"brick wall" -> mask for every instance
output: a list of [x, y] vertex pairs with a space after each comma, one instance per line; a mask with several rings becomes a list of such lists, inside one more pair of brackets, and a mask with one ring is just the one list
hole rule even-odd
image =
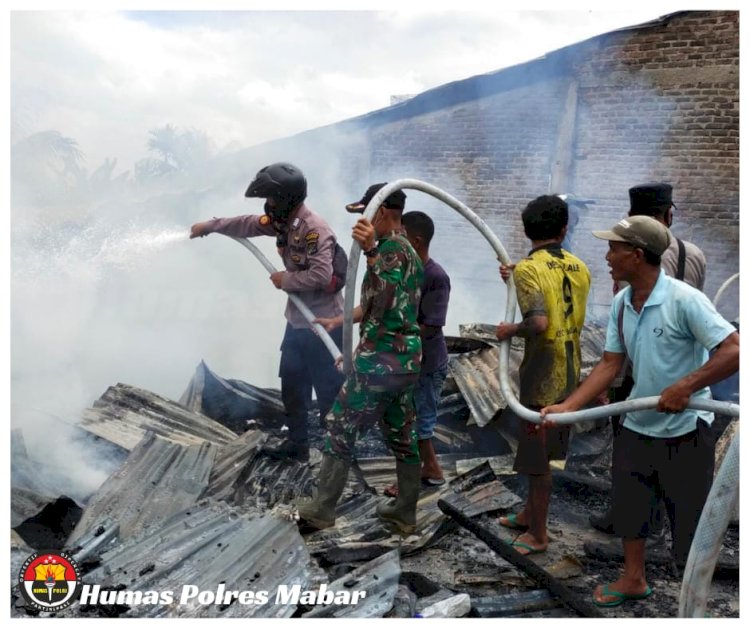
[[[606, 227], [629, 209], [627, 190], [633, 184], [653, 180], [669, 181], [674, 187], [675, 212], [672, 233], [700, 245], [708, 260], [706, 292], [712, 298], [722, 283], [739, 269], [739, 53], [738, 12], [693, 12], [680, 14], [660, 25], [603, 36], [583, 47], [574, 67], [581, 84], [575, 152], [575, 192], [598, 199], [587, 225], [593, 228]], [[578, 237], [582, 255], [592, 261], [603, 256], [607, 245]], [[598, 265], [594, 301], [605, 304], [608, 299], [604, 268]], [[736, 285], [720, 308], [728, 318], [738, 314]]]
[[[496, 233], [514, 260], [529, 249], [520, 224], [520, 210], [536, 195], [552, 192], [568, 192], [597, 201], [583, 216], [574, 238], [575, 250], [590, 267], [594, 279], [591, 313], [602, 317], [612, 297], [605, 259], [606, 244], [591, 237], [589, 230], [609, 227], [628, 212], [628, 187], [659, 179], [673, 184], [676, 206], [673, 233], [702, 247], [709, 263], [705, 292], [712, 298], [721, 284], [739, 268], [739, 13], [730, 11], [681, 12], [646, 26], [607, 34], [552, 53], [528, 64], [441, 87], [391, 108], [246, 151], [258, 164], [274, 154], [299, 164], [310, 175], [312, 204], [322, 210], [330, 202], [339, 222], [338, 205], [358, 197], [370, 182], [416, 177], [445, 190], [477, 212]], [[492, 251], [475, 230], [444, 205], [421, 193], [408, 191], [407, 209], [425, 209], [438, 223], [432, 253], [447, 269], [454, 280], [453, 322], [500, 320], [505, 297]], [[737, 283], [726, 295], [719, 310], [731, 319], [738, 313]], [[568, 189], [549, 190], [555, 168]], [[565, 119], [572, 119], [572, 141], [561, 142]], [[576, 109], [569, 108], [572, 84]], [[558, 164], [568, 164], [561, 173]]]

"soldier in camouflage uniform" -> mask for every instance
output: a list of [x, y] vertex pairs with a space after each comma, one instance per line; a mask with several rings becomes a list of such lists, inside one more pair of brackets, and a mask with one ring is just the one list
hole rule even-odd
[[[362, 436], [378, 421], [385, 440], [396, 457], [399, 492], [397, 499], [377, 507], [378, 515], [405, 534], [413, 532], [416, 522], [416, 504], [419, 492], [421, 469], [414, 426], [415, 414], [412, 390], [419, 377], [421, 358], [421, 339], [417, 319], [421, 285], [423, 280], [423, 264], [401, 230], [401, 218], [406, 196], [400, 190], [391, 194], [378, 209], [371, 222], [361, 217], [353, 229], [353, 236], [360, 244], [368, 266], [362, 285], [360, 305], [353, 312], [353, 320], [360, 323], [360, 340], [355, 352], [352, 371], [348, 376], [327, 418], [328, 434], [315, 498], [299, 504], [300, 519], [307, 525], [319, 529], [334, 525], [336, 504], [345, 486], [357, 438]], [[360, 213], [385, 183], [371, 186], [360, 201], [346, 206], [350, 212]], [[317, 319], [328, 331], [340, 327], [344, 321], [342, 316]]]

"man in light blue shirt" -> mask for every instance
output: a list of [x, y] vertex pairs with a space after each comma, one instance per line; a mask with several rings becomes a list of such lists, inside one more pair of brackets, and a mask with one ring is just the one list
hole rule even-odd
[[634, 387], [629, 398], [660, 396], [656, 410], [627, 413], [624, 420], [619, 451], [613, 463], [613, 497], [614, 533], [623, 538], [624, 574], [614, 583], [596, 587], [593, 603], [600, 606], [616, 606], [627, 600], [647, 598], [652, 592], [645, 579], [645, 545], [652, 509], [663, 496], [672, 530], [673, 553], [677, 562], [684, 564], [713, 478], [714, 446], [709, 427], [713, 414], [685, 409], [692, 397], [711, 398], [708, 386], [733, 374], [739, 367], [739, 336], [732, 325], [723, 319], [703, 293], [666, 275], [660, 268], [661, 256], [670, 243], [668, 228], [649, 216], [632, 216], [624, 219], [608, 231], [594, 232], [595, 236], [609, 241], [608, 262], [613, 280], [627, 281], [630, 285], [615, 297], [610, 315], [603, 357], [585, 381], [562, 403], [542, 408], [541, 414], [576, 411], [608, 389], [628, 359], [632, 361]]
[[[717, 346], [730, 334], [735, 331], [734, 327], [719, 315], [710, 301], [703, 293], [685, 283], [669, 276], [662, 269], [654, 286], [640, 312], [636, 311], [632, 302], [632, 286], [622, 290], [615, 296], [610, 314], [604, 351], [625, 354], [632, 361], [634, 385], [628, 399], [634, 399], [660, 395], [666, 387], [703, 366], [708, 360], [708, 350]], [[713, 412], [688, 409], [678, 414], [667, 414], [653, 410], [648, 410], [628, 413], [623, 423], [624, 427], [643, 434], [660, 438], [679, 436], [695, 429], [699, 418], [709, 425], [713, 422]], [[706, 386], [692, 394], [692, 398], [712, 399], [710, 389]]]

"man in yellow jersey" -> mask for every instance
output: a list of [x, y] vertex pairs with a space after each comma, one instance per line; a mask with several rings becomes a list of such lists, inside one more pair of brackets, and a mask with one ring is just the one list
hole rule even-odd
[[[531, 241], [532, 247], [527, 257], [513, 267], [501, 266], [501, 275], [506, 280], [512, 270], [520, 309], [523, 319], [520, 323], [499, 323], [495, 334], [500, 341], [516, 336], [525, 338], [524, 356], [520, 368], [520, 401], [526, 407], [538, 409], [566, 398], [578, 386], [581, 363], [580, 336], [584, 321], [590, 284], [590, 272], [582, 261], [561, 247], [568, 229], [568, 204], [558, 196], [543, 195], [530, 202], [521, 213], [525, 234]], [[552, 481], [549, 463], [550, 459], [565, 459], [571, 426], [542, 427], [519, 419], [518, 442], [514, 470], [529, 477], [528, 496], [524, 507], [519, 513], [500, 518], [500, 525], [523, 532], [512, 544], [518, 552], [525, 555], [545, 551], [548, 545], [547, 522]]]

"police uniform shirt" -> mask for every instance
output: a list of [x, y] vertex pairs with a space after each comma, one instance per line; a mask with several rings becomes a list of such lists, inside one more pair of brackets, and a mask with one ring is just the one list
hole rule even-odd
[[[334, 250], [336, 239], [334, 232], [322, 217], [303, 204], [288, 219], [287, 245], [280, 251], [286, 273], [282, 280], [282, 289], [287, 292], [294, 292], [317, 317], [331, 318], [343, 314], [343, 292], [329, 293], [325, 291], [332, 279]], [[262, 214], [213, 219], [211, 226], [212, 231], [236, 237], [277, 236], [268, 215]], [[294, 328], [308, 328], [309, 324], [293, 303], [288, 299], [284, 316]]]

